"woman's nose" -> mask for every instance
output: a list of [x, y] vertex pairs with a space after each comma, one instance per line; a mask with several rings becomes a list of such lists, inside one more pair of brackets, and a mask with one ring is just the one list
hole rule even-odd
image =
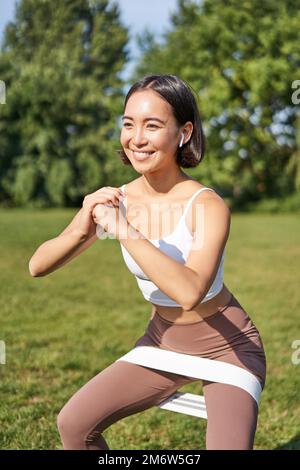
[[143, 144], [147, 141], [144, 134], [143, 130], [141, 129], [142, 130], [137, 130], [133, 133], [132, 138], [132, 140], [135, 145], [139, 145]]

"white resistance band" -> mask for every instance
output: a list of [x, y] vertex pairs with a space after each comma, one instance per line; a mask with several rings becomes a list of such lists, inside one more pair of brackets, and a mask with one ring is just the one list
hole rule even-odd
[[126, 354], [115, 361], [124, 361], [143, 366], [159, 370], [195, 378], [232, 385], [236, 386], [243, 389], [247, 392], [255, 399], [258, 405], [262, 389], [259, 381], [252, 373], [238, 366], [221, 361], [208, 359], [181, 353], [161, 349], [149, 346], [137, 346]]

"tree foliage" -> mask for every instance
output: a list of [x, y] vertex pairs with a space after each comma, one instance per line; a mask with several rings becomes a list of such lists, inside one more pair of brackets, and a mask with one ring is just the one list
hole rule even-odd
[[106, 0], [21, 0], [18, 5], [15, 20], [7, 26], [0, 59], [0, 78], [5, 81], [7, 90], [6, 105], [1, 106], [0, 129], [0, 187], [1, 201], [5, 204], [46, 206], [55, 205], [78, 205], [84, 195], [105, 184], [112, 168], [122, 168], [115, 151], [117, 120], [122, 108], [123, 96], [123, 83], [119, 75], [127, 59], [128, 31], [120, 22], [118, 5]]
[[[114, 151], [120, 147], [118, 118], [122, 112], [124, 91], [121, 73], [128, 58], [128, 30], [121, 24], [119, 8], [113, 0], [19, 0], [15, 20], [7, 26], [0, 56], [0, 79], [6, 83], [6, 104], [0, 106], [0, 203], [4, 205], [67, 206], [80, 204], [84, 195], [104, 185], [116, 186], [136, 175], [131, 166], [124, 166]], [[142, 56], [130, 81], [135, 81], [148, 74], [175, 74], [187, 81], [195, 91], [204, 125], [207, 142], [207, 150], [203, 163], [188, 172], [206, 184], [218, 188], [222, 195], [239, 208], [265, 198], [283, 197], [294, 194], [293, 205], [297, 203], [300, 190], [300, 105], [292, 101], [293, 83], [300, 79], [300, 0], [178, 0], [176, 12], [172, 15], [171, 24], [160, 42], [148, 29], [139, 38]]]
[[300, 0], [206, 0], [200, 1], [179, 0], [177, 12], [172, 16], [172, 24], [160, 43], [151, 35], [140, 36], [144, 54], [134, 73], [133, 80], [150, 73], [169, 73], [178, 75], [192, 86], [198, 99], [207, 139], [207, 154], [202, 164], [190, 173], [209, 184], [217, 186], [225, 196], [233, 197], [238, 206], [249, 200], [255, 201], [265, 197], [284, 196], [300, 190], [299, 136], [296, 124], [299, 119], [299, 106], [292, 103], [292, 82], [300, 77]]

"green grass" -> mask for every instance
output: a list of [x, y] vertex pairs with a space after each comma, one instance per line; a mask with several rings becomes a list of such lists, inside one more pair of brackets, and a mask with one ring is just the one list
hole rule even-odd
[[[57, 235], [70, 221], [74, 210], [48, 210], [36, 211], [15, 209], [0, 211], [1, 229], [0, 287], [1, 295], [0, 339], [6, 342], [6, 365], [0, 365], [0, 390], [1, 396], [0, 419], [0, 449], [62, 449], [56, 425], [56, 416], [69, 397], [87, 381], [133, 347], [137, 338], [142, 335], [150, 316], [150, 304], [144, 301], [133, 276], [128, 272], [121, 256], [119, 244], [116, 240], [97, 241], [90, 249], [61, 269], [43, 278], [31, 278], [28, 269], [28, 261], [39, 244]], [[300, 219], [290, 214], [234, 214], [232, 220], [230, 239], [226, 247], [225, 270], [225, 283], [247, 311], [260, 331], [267, 355], [268, 371], [266, 386], [261, 398], [259, 419], [254, 449], [300, 449], [300, 408], [299, 403], [300, 365], [292, 365], [292, 341], [300, 339], [299, 316], [300, 307], [299, 292]], [[156, 407], [118, 421], [105, 431], [104, 435], [111, 449], [204, 449], [206, 421], [156, 408]], [[201, 393], [201, 383], [197, 382], [184, 387], [185, 391]]]

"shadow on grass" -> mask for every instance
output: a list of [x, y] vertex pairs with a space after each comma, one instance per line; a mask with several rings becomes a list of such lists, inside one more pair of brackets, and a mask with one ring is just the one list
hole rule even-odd
[[300, 450], [300, 433], [299, 433], [291, 439], [291, 440], [276, 447], [274, 450]]

